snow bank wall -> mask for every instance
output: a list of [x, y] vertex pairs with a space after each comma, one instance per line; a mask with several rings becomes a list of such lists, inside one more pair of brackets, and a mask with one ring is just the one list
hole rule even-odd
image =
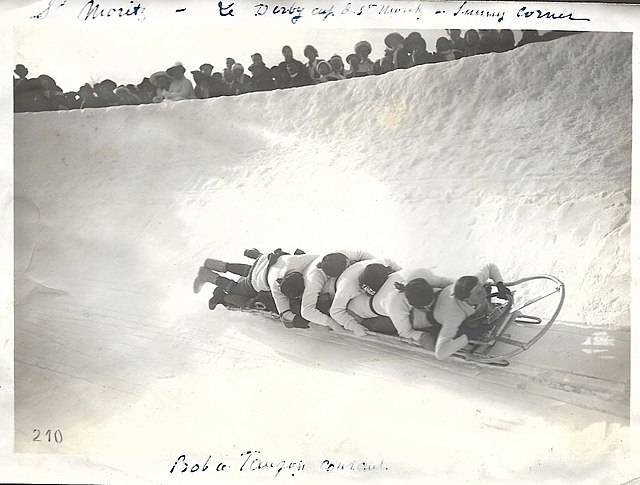
[[202, 259], [210, 255], [241, 261], [244, 247], [303, 249], [314, 253], [340, 248], [361, 248], [393, 258], [405, 266], [422, 265], [452, 277], [472, 272], [486, 261], [496, 262], [508, 279], [539, 273], [552, 273], [565, 282], [568, 294], [561, 320], [613, 327], [628, 327], [631, 134], [631, 34], [590, 33], [528, 46], [517, 50], [314, 87], [160, 105], [15, 115], [16, 256], [16, 298], [24, 304], [32, 292], [52, 289], [86, 308], [128, 307], [145, 301], [149, 315], [185, 315], [203, 303], [191, 294], [191, 281]]

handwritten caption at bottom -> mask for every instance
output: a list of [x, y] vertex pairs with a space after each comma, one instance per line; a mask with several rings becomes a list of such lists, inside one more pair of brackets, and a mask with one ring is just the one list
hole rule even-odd
[[303, 459], [283, 459], [264, 456], [260, 450], [249, 450], [240, 454], [234, 465], [220, 460], [216, 460], [210, 455], [199, 460], [189, 457], [185, 454], [180, 454], [169, 470], [169, 474], [196, 474], [205, 472], [220, 473], [235, 471], [248, 474], [253, 473], [271, 474], [277, 478], [281, 473], [294, 476], [309, 469], [313, 469], [328, 473], [344, 471], [359, 472], [382, 472], [390, 469], [385, 465], [384, 460], [376, 461], [353, 460], [349, 461], [337, 461], [327, 458], [308, 463]]

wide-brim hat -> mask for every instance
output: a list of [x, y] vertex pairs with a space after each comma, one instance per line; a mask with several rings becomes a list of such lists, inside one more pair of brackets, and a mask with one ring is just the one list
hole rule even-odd
[[187, 71], [181, 63], [177, 63], [164, 71], [170, 76], [171, 76], [170, 72], [173, 72], [180, 71], [182, 75], [183, 74]]
[[394, 33], [389, 34], [385, 37], [384, 42], [387, 47], [391, 48], [395, 45], [404, 41], [404, 37], [400, 34], [396, 32], [392, 32]]
[[205, 70], [203, 69], [208, 68], [212, 70], [214, 66], [208, 63], [204, 63], [198, 68], [201, 70]]
[[17, 64], [14, 70], [14, 73], [20, 76], [20, 73], [24, 73], [25, 76], [28, 72], [28, 70], [24, 65], [20, 64]]
[[169, 79], [171, 77], [164, 71], [159, 71], [150, 75], [149, 80], [154, 86], [158, 86], [158, 79], [161, 77], [165, 77]]
[[360, 49], [364, 47], [367, 51], [367, 55], [371, 54], [372, 50], [372, 48], [371, 44], [367, 41], [360, 41], [355, 44], [354, 48], [354, 52], [356, 52], [357, 53]]
[[359, 60], [360, 58], [361, 57], [354, 53], [350, 53], [346, 58], [346, 62], [349, 64], [351, 64], [351, 59], [355, 58]]
[[116, 95], [123, 94], [131, 94], [130, 90], [127, 87], [123, 86], [119, 86], [115, 88], [114, 92]]

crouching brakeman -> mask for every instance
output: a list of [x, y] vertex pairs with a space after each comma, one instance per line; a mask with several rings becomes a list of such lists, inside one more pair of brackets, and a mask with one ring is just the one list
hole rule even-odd
[[[256, 258], [253, 265], [238, 263], [230, 263], [215, 259], [206, 259], [203, 266], [199, 270], [193, 286], [194, 292], [198, 293], [207, 282], [217, 286], [209, 303], [209, 308], [213, 310], [219, 304], [233, 304], [237, 306], [246, 306], [254, 299], [263, 297], [263, 302], [269, 310], [275, 310], [279, 315], [285, 326], [306, 328], [308, 324], [300, 315], [299, 303], [304, 289], [304, 279], [302, 273], [311, 262], [316, 259], [318, 255], [308, 254], [297, 254], [291, 255], [279, 249], [269, 254], [255, 254]], [[241, 276], [237, 281], [228, 278], [219, 274], [227, 272]], [[269, 307], [268, 293], [272, 295], [274, 309]]]

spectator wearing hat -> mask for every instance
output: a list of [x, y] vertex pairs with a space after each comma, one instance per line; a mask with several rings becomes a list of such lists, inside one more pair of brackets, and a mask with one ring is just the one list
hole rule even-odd
[[513, 31], [509, 29], [502, 29], [499, 33], [498, 41], [497, 46], [497, 52], [505, 52], [511, 50], [515, 48], [515, 39]]
[[275, 81], [271, 71], [264, 63], [260, 53], [256, 53], [251, 56], [252, 62], [248, 69], [252, 73], [251, 81], [254, 91], [267, 91], [275, 89]]
[[412, 66], [412, 59], [410, 50], [404, 47], [405, 38], [397, 32], [393, 32], [385, 37], [385, 44], [392, 52], [394, 69], [405, 69]]
[[403, 43], [403, 47], [410, 53], [411, 59], [409, 63], [411, 66], [420, 65], [432, 62], [431, 56], [426, 49], [426, 42], [419, 32], [411, 32], [406, 38]]
[[121, 85], [116, 88], [114, 92], [120, 101], [120, 105], [136, 105], [140, 104], [140, 98], [134, 94], [125, 86]]
[[478, 33], [475, 29], [471, 29], [466, 31], [464, 37], [465, 45], [465, 49], [463, 52], [463, 56], [472, 56], [478, 54], [480, 49], [480, 38]]
[[360, 77], [361, 75], [359, 72], [360, 58], [357, 54], [353, 53], [348, 55], [346, 59], [349, 66], [350, 66], [349, 70], [345, 72], [345, 78], [349, 79], [355, 77]]
[[226, 67], [224, 68], [222, 72], [224, 80], [228, 83], [231, 82], [233, 77], [232, 72], [232, 66], [236, 63], [234, 59], [229, 57], [225, 59], [225, 63]]
[[172, 78], [164, 71], [160, 71], [153, 73], [150, 77], [150, 83], [154, 86], [156, 90], [155, 94], [152, 99], [152, 102], [157, 103], [164, 101], [166, 94], [172, 82]]
[[94, 85], [94, 91], [97, 97], [101, 107], [108, 107], [120, 105], [120, 101], [116, 95], [115, 96], [114, 89], [118, 86], [115, 82], [109, 79], [107, 79], [95, 84]]
[[332, 69], [331, 75], [329, 76], [335, 80], [341, 80], [345, 79], [345, 74], [344, 63], [342, 59], [338, 54], [334, 54], [329, 60], [329, 63]]
[[211, 97], [209, 93], [209, 87], [210, 85], [204, 73], [200, 70], [191, 71], [191, 73], [195, 83], [194, 92], [195, 97], [199, 99], [206, 99]]
[[328, 62], [323, 60], [318, 63], [317, 68], [319, 74], [318, 83], [322, 83], [330, 81], [337, 80], [338, 79], [331, 77], [332, 71], [331, 65]]
[[310, 79], [315, 83], [317, 83], [320, 76], [317, 70], [317, 63], [323, 60], [318, 58], [318, 52], [316, 48], [311, 45], [307, 45], [304, 49], [303, 54], [308, 60], [305, 66], [309, 74]]
[[78, 89], [78, 94], [80, 98], [80, 109], [91, 108], [98, 108], [102, 106], [93, 88], [87, 83], [82, 86]]
[[457, 29], [445, 29], [453, 46], [453, 49], [457, 50], [461, 52], [464, 52], [466, 48], [466, 44], [465, 40], [461, 36], [461, 30]]
[[479, 54], [484, 54], [499, 51], [499, 31], [495, 29], [481, 29], [479, 32], [480, 39], [479, 48]]
[[373, 255], [364, 251], [342, 250], [320, 256], [313, 261], [306, 269], [303, 274], [304, 278], [304, 291], [301, 304], [301, 316], [310, 322], [337, 330], [341, 329], [340, 325], [328, 314], [335, 294], [335, 281], [350, 265], [365, 260], [374, 259]]
[[231, 89], [233, 94], [236, 95], [243, 94], [252, 91], [251, 78], [244, 73], [244, 67], [239, 63], [235, 63], [232, 67], [233, 80], [231, 84]]
[[[301, 86], [308, 85], [312, 82], [308, 70], [303, 63], [297, 60], [293, 56], [292, 48], [286, 44], [282, 49], [282, 54], [284, 59], [279, 65], [281, 82], [282, 82], [284, 88], [293, 87], [292, 79], [290, 72], [296, 72], [295, 86]], [[296, 67], [292, 68], [288, 67], [288, 66], [295, 63]]]
[[46, 104], [46, 110], [68, 110], [68, 107], [62, 89], [58, 86], [53, 78], [47, 75], [40, 75], [37, 79], [38, 84], [40, 85], [40, 89]]
[[370, 43], [366, 41], [358, 41], [354, 47], [354, 51], [359, 58], [358, 71], [359, 75], [370, 75], [374, 73], [374, 63], [369, 57], [372, 51], [372, 48]]
[[81, 106], [81, 101], [80, 97], [78, 93], [74, 91], [70, 91], [63, 94], [65, 101], [65, 105], [70, 109], [79, 109]]
[[434, 62], [440, 62], [449, 61], [461, 58], [463, 53], [455, 49], [452, 42], [448, 38], [444, 37], [439, 37], [436, 42], [436, 52], [434, 55]]
[[25, 84], [28, 80], [27, 78], [28, 70], [25, 66], [21, 64], [17, 64], [14, 70], [15, 75], [13, 79], [14, 89], [19, 88], [21, 84]]
[[393, 62], [394, 51], [392, 49], [386, 48], [383, 57], [377, 60], [374, 64], [374, 74], [378, 75], [386, 73], [395, 70], [394, 60]]
[[538, 30], [524, 29], [526, 30], [522, 30], [522, 37], [520, 41], [516, 47], [520, 47], [527, 44], [539, 42], [543, 40], [539, 34]]
[[231, 94], [229, 90], [229, 86], [224, 80], [222, 72], [214, 72], [211, 77], [210, 86], [209, 92], [212, 97], [226, 96]]
[[372, 259], [355, 263], [346, 268], [336, 280], [335, 296], [330, 309], [330, 315], [335, 321], [347, 330], [351, 331], [357, 336], [366, 336], [366, 330], [348, 310], [350, 302], [361, 294], [375, 295], [385, 282], [389, 274], [403, 269], [392, 261], [385, 259]]
[[150, 81], [149, 77], [144, 77], [140, 83], [136, 85], [137, 91], [137, 95], [140, 99], [142, 104], [147, 104], [152, 103], [153, 98], [155, 95], [156, 89], [154, 85]]
[[289, 77], [289, 87], [293, 88], [298, 87], [308, 86], [314, 84], [309, 75], [307, 70], [304, 66], [299, 63], [295, 63], [291, 62], [286, 65], [286, 69]]
[[14, 72], [17, 77], [14, 77], [14, 112], [18, 113], [25, 112], [44, 111], [50, 109], [40, 85], [36, 79], [27, 79], [28, 70], [23, 64], [17, 64]]
[[195, 95], [193, 85], [184, 75], [186, 70], [181, 63], [176, 63], [175, 65], [166, 70], [166, 72], [172, 80], [168, 90], [165, 92], [164, 99], [172, 101], [180, 101], [188, 99], [194, 99]]

